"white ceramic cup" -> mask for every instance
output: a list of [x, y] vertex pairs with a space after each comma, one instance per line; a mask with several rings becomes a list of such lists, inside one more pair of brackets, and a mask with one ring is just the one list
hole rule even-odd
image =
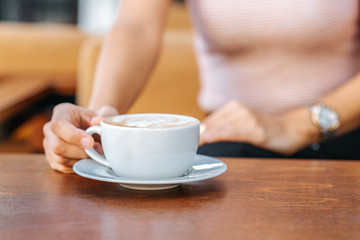
[[105, 119], [101, 121], [100, 126], [92, 126], [85, 131], [91, 135], [100, 134], [104, 156], [97, 153], [93, 148], [85, 149], [86, 152], [91, 158], [99, 163], [111, 168], [118, 176], [131, 178], [146, 179], [160, 179], [178, 177], [182, 176], [192, 165], [198, 146], [200, 121], [195, 118], [183, 115], [169, 114], [149, 114], [125, 114], [112, 117], [112, 121], [122, 122], [125, 119], [142, 117], [154, 119], [158, 119], [179, 118], [190, 123], [173, 127], [149, 128], [140, 124], [140, 127], [126, 126], [120, 126], [107, 123], [110, 120]]

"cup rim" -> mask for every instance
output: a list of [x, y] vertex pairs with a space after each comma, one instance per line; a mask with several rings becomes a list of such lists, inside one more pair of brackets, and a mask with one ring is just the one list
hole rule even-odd
[[[104, 125], [108, 127], [118, 128], [131, 130], [132, 131], [165, 131], [163, 130], [169, 131], [173, 131], [181, 129], [190, 128], [200, 124], [200, 120], [194, 117], [186, 115], [179, 114], [165, 113], [132, 113], [128, 114], [122, 114], [114, 115], [107, 117], [102, 120], [101, 119], [100, 125]], [[125, 116], [123, 117], [130, 116], [140, 116], [149, 115], [160, 115], [177, 116], [184, 117], [195, 120], [195, 122], [191, 124], [184, 126], [175, 127], [167, 128], [142, 128], [130, 127], [114, 125], [104, 122], [106, 119], [118, 116]]]

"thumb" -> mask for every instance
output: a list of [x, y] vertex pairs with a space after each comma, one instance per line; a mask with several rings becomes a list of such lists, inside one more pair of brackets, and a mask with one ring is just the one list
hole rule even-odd
[[115, 115], [119, 114], [118, 113], [118, 111], [114, 108], [110, 106], [103, 106], [103, 107], [96, 111], [96, 116], [91, 119], [91, 125], [99, 125], [101, 121], [102, 120], [107, 117]]

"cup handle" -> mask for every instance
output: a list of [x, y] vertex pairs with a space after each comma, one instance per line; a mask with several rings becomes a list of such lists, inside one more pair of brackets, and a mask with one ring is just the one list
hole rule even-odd
[[[90, 149], [85, 149], [85, 152], [95, 161], [105, 166], [110, 168], [110, 166], [106, 159], [97, 152], [96, 152], [94, 148], [88, 148]], [[101, 127], [97, 125], [96, 126], [92, 126], [87, 129], [86, 128], [86, 132], [90, 134], [91, 135], [95, 134], [99, 134], [101, 137]]]

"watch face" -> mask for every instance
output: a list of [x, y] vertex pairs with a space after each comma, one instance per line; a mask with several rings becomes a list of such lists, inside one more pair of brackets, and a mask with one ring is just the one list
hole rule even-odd
[[339, 121], [338, 117], [336, 113], [330, 109], [326, 108], [322, 108], [319, 114], [319, 123], [321, 127], [325, 130], [328, 130], [337, 126]]

